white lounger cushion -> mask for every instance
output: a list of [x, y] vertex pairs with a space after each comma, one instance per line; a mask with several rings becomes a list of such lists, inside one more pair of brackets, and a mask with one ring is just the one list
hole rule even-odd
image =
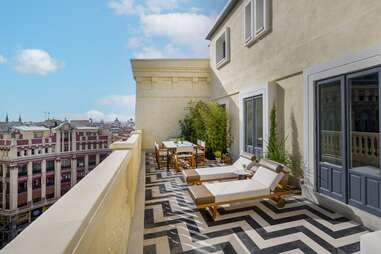
[[248, 166], [251, 162], [250, 160], [246, 158], [240, 157], [233, 165], [217, 167], [199, 168], [195, 169], [198, 174], [200, 175], [200, 181], [216, 180], [220, 179], [237, 177], [237, 175], [233, 173], [238, 169], [238, 170], [242, 170], [244, 165]]
[[265, 186], [261, 183], [251, 179], [249, 180], [241, 180], [228, 182], [212, 183], [204, 183], [205, 187], [212, 193], [215, 198], [215, 202], [228, 202], [248, 198], [258, 197], [270, 194], [270, 188]]
[[195, 170], [200, 176], [200, 180], [204, 181], [204, 180], [208, 181], [206, 180], [222, 179], [231, 177], [235, 177], [238, 176], [234, 174], [234, 171], [238, 170], [235, 167], [231, 166], [223, 166], [221, 167], [199, 168], [195, 169]]
[[252, 179], [253, 180], [261, 183], [272, 191], [276, 188], [281, 179], [283, 178], [284, 174], [282, 173], [277, 173], [273, 171], [262, 166], [260, 166], [257, 170]]

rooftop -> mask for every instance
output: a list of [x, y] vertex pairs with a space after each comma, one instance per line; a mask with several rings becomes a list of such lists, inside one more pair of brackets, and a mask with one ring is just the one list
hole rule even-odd
[[45, 127], [41, 126], [17, 126], [19, 127], [14, 127], [14, 129], [22, 131], [49, 131], [49, 129]]

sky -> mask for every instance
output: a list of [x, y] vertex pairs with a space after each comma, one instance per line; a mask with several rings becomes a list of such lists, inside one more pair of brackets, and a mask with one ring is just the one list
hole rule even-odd
[[0, 121], [4, 121], [7, 112], [11, 120], [17, 120], [20, 113], [24, 121], [37, 121], [45, 119], [49, 112], [50, 117], [62, 119], [89, 119], [111, 121], [118, 117], [121, 121], [134, 117], [135, 91], [135, 83], [133, 79], [130, 64], [130, 58], [195, 58], [208, 56], [208, 43], [204, 38], [227, 0], [68, 0], [62, 1], [40, 0], [27, 1], [23, 0], [7, 0], [0, 3], [0, 100]]

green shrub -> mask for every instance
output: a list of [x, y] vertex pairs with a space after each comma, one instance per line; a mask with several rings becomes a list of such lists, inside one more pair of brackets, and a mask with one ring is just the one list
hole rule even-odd
[[181, 130], [181, 135], [186, 139], [194, 143], [196, 143], [198, 139], [205, 141], [207, 152], [209, 155], [216, 151], [226, 152], [228, 147], [230, 146], [230, 137], [229, 120], [225, 109], [216, 103], [212, 102], [207, 103], [200, 101], [197, 102], [191, 102], [189, 106], [189, 111], [185, 118], [179, 122]]
[[270, 130], [269, 137], [267, 145], [267, 151], [266, 158], [283, 164], [288, 165], [289, 163], [289, 157], [285, 149], [285, 144], [284, 140], [280, 142], [277, 132], [277, 123], [276, 108], [275, 104], [274, 104], [271, 111], [270, 118]]

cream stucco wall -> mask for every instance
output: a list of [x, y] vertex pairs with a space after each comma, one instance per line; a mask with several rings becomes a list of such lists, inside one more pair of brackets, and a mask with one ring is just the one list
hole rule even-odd
[[143, 138], [143, 148], [148, 149], [152, 149], [155, 140], [159, 142], [169, 138], [178, 136], [180, 134], [179, 121], [184, 118], [188, 104], [193, 100], [208, 100], [210, 97], [209, 64], [209, 60], [205, 59], [173, 59], [147, 60], [132, 60], [132, 67], [133, 73], [136, 83], [136, 128], [144, 130], [145, 134]]
[[[381, 2], [377, 0], [366, 0], [362, 1], [350, 0], [313, 0], [309, 1], [299, 0], [272, 0], [271, 16], [272, 24], [270, 33], [249, 47], [244, 46], [243, 31], [243, 1], [239, 1], [216, 32], [211, 38], [210, 49], [212, 97], [230, 101], [230, 114], [233, 120], [232, 125], [232, 132], [234, 140], [239, 141], [239, 121], [235, 120], [240, 108], [237, 93], [243, 90], [253, 90], [265, 84], [274, 83], [278, 85], [280, 97], [275, 99], [284, 109], [280, 112], [281, 126], [283, 126], [282, 133], [287, 139], [287, 149], [293, 153], [299, 153], [303, 148], [303, 70], [312, 66], [364, 50], [381, 44], [381, 18], [379, 14], [381, 10]], [[230, 37], [231, 47], [230, 62], [219, 69], [216, 68], [215, 59], [215, 44], [216, 40], [226, 27], [230, 27]], [[234, 143], [232, 149], [236, 156], [239, 152], [238, 145]]]

